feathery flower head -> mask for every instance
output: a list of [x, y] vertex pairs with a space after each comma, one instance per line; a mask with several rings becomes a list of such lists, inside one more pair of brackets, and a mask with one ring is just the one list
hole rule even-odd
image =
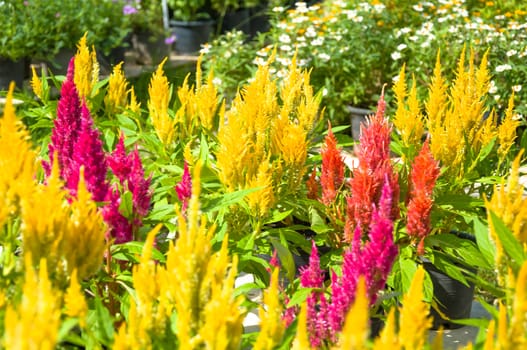
[[191, 198], [192, 190], [192, 181], [187, 161], [185, 160], [184, 164], [184, 168], [181, 181], [175, 186], [175, 189], [179, 199], [182, 203], [182, 210], [185, 211], [188, 205], [189, 199]]
[[93, 127], [93, 119], [84, 101], [81, 107], [81, 125], [78, 137], [75, 143], [67, 178], [65, 178], [66, 186], [75, 197], [78, 184], [80, 167], [84, 165], [85, 173], [85, 179], [87, 187], [96, 202], [100, 202], [104, 201], [108, 190], [108, 185], [106, 178], [108, 169], [99, 130]]
[[107, 204], [102, 209], [102, 215], [109, 228], [106, 238], [109, 240], [113, 238], [115, 240], [114, 243], [119, 244], [128, 242], [133, 239], [133, 229], [132, 224], [119, 210], [121, 199], [117, 185], [113, 185], [109, 190], [106, 198]]
[[107, 109], [110, 114], [114, 114], [127, 105], [128, 89], [128, 83], [124, 74], [122, 66], [124, 62], [121, 62], [114, 67], [110, 76], [108, 80], [108, 87], [107, 94], [104, 99]]
[[337, 195], [337, 191], [344, 181], [344, 162], [340, 150], [337, 145], [337, 141], [332, 131], [330, 122], [328, 122], [328, 133], [321, 151], [322, 161], [321, 176], [320, 181], [322, 189], [322, 203], [329, 205], [334, 201]]
[[97, 61], [95, 48], [94, 47], [90, 50], [87, 44], [87, 31], [77, 45], [77, 52], [74, 59], [75, 63], [74, 81], [79, 93], [80, 98], [91, 96], [93, 88], [98, 81], [99, 77], [99, 65]]
[[301, 286], [308, 288], [322, 288], [324, 280], [324, 273], [320, 267], [320, 260], [318, 254], [318, 250], [316, 245], [314, 241], [312, 243], [312, 248], [309, 260], [308, 266], [302, 267], [300, 273], [300, 280]]
[[67, 316], [72, 317], [78, 317], [81, 327], [84, 327], [86, 324], [85, 318], [87, 314], [88, 308], [81, 286], [78, 280], [77, 274], [77, 270], [73, 270], [70, 280], [70, 284], [64, 296], [64, 300], [65, 312]]
[[370, 116], [367, 120], [366, 124], [361, 126], [361, 133], [358, 150], [356, 151], [360, 166], [364, 166], [369, 169], [375, 170], [385, 162], [390, 159], [390, 139], [391, 127], [388, 120], [384, 115], [385, 110], [384, 91], [378, 102], [377, 110], [375, 115]]
[[51, 136], [51, 141], [48, 147], [48, 151], [50, 158], [50, 163], [42, 162], [47, 175], [49, 175], [56, 150], [57, 152], [61, 178], [65, 179], [69, 178], [72, 168], [72, 162], [75, 145], [78, 139], [81, 128], [81, 105], [77, 89], [73, 81], [73, 77], [75, 69], [74, 63], [74, 59], [71, 59], [69, 65], [68, 72], [66, 80], [62, 84], [60, 97], [57, 107], [57, 114]]
[[152, 76], [148, 90], [149, 95], [148, 108], [151, 120], [157, 135], [160, 140], [165, 146], [171, 144], [174, 139], [175, 127], [175, 121], [168, 115], [168, 106], [170, 99], [170, 88], [168, 80], [164, 73], [163, 68], [166, 61], [166, 57], [159, 65], [153, 76]]
[[22, 302], [18, 305], [8, 305], [5, 314], [5, 328], [4, 341], [2, 345], [9, 349], [35, 349], [50, 350], [55, 349], [59, 332], [61, 311], [60, 313], [59, 291], [55, 290], [48, 276], [47, 263], [45, 259], [40, 260], [40, 267], [38, 273], [33, 267], [31, 256], [26, 255], [25, 260], [25, 279], [23, 289]]
[[30, 82], [31, 87], [35, 95], [40, 99], [42, 99], [43, 90], [42, 87], [42, 82], [38, 76], [38, 75], [34, 66], [32, 64], [31, 68], [32, 72], [32, 76]]
[[424, 239], [429, 233], [431, 229], [430, 216], [433, 203], [433, 191], [436, 181], [440, 174], [439, 162], [434, 159], [431, 152], [427, 140], [413, 162], [410, 177], [411, 181], [410, 198], [407, 214], [407, 234], [415, 240], [419, 240], [418, 247], [418, 255], [424, 254]]

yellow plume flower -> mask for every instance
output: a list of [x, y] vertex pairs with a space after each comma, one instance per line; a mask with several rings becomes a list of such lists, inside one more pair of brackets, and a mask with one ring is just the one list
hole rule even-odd
[[508, 349], [522, 349], [527, 347], [527, 334], [525, 326], [527, 322], [527, 262], [524, 262], [515, 280], [514, 292], [512, 306], [512, 316], [510, 319], [510, 323], [507, 328], [508, 332], [507, 343], [500, 343], [500, 345], [508, 345]]
[[38, 264], [42, 258], [46, 258], [53, 276], [55, 271], [51, 270], [54, 266], [60, 273], [63, 279], [65, 276], [61, 249], [63, 244], [65, 231], [67, 231], [68, 225], [68, 205], [66, 199], [66, 193], [63, 189], [63, 184], [60, 179], [57, 156], [55, 156], [50, 176], [47, 179], [47, 185], [39, 184], [35, 189], [32, 195], [25, 196], [21, 200], [21, 219], [22, 243], [24, 254], [28, 254], [32, 257], [34, 266]]
[[292, 350], [311, 350], [311, 345], [309, 339], [307, 328], [307, 304], [305, 301], [302, 305], [298, 318], [297, 329], [296, 333], [295, 338], [292, 345]]
[[[458, 62], [456, 77], [450, 89], [450, 94], [446, 94], [446, 84], [441, 76], [439, 54], [434, 72], [428, 100], [425, 104], [427, 115], [426, 122], [431, 140], [430, 145], [433, 156], [447, 167], [444, 176], [456, 180], [462, 178], [468, 165], [472, 165], [473, 159], [467, 159], [468, 149], [472, 149], [470, 154], [478, 155], [482, 147], [492, 140], [493, 132], [487, 128], [491, 125], [480, 122], [485, 112], [485, 99], [489, 86], [490, 77], [487, 65], [488, 52], [484, 54], [479, 66], [476, 70], [474, 63], [474, 53], [471, 49], [467, 68], [467, 64], [465, 60], [465, 49], [463, 49]], [[487, 130], [482, 131], [485, 126]]]
[[401, 344], [405, 350], [418, 350], [422, 349], [427, 339], [428, 331], [432, 325], [432, 320], [429, 316], [429, 305], [424, 301], [423, 284], [425, 273], [424, 269], [421, 265], [417, 270], [413, 279], [408, 293], [403, 297], [402, 306], [400, 313], [400, 328], [399, 337]]
[[[108, 113], [112, 115], [127, 105], [127, 95], [128, 83], [124, 74], [123, 67], [122, 69], [123, 61], [114, 67], [108, 81], [108, 87], [107, 94], [105, 97], [105, 103]], [[136, 103], [138, 101], [133, 101]], [[135, 98], [135, 92], [134, 95]]]
[[8, 305], [5, 314], [5, 325], [4, 346], [8, 349], [36, 349], [49, 350], [54, 349], [57, 341], [60, 323], [60, 292], [54, 289], [51, 282], [48, 278], [47, 267], [47, 263], [44, 258], [40, 261], [38, 273], [34, 270], [30, 255], [25, 255], [25, 279], [21, 304], [15, 305]]
[[394, 84], [394, 90], [397, 103], [397, 108], [393, 122], [396, 129], [400, 134], [403, 145], [407, 147], [413, 145], [415, 146], [421, 143], [421, 139], [424, 132], [424, 125], [417, 97], [417, 92], [415, 80], [414, 76], [412, 80], [412, 85], [409, 94], [407, 95], [405, 80], [404, 65], [400, 72], [398, 81]]
[[265, 160], [259, 164], [257, 176], [247, 181], [247, 187], [251, 188], [264, 187], [256, 192], [250, 193], [247, 197], [247, 201], [252, 211], [259, 217], [265, 217], [269, 210], [274, 204], [273, 180], [272, 180], [273, 170], [269, 161]]
[[201, 347], [223, 349], [238, 349], [243, 329], [242, 325], [244, 310], [241, 306], [241, 299], [233, 297], [234, 287], [234, 281], [237, 271], [236, 267], [237, 259], [232, 261], [228, 255], [228, 238], [226, 237], [219, 252], [213, 253], [210, 241], [215, 230], [214, 226], [208, 227], [205, 216], [200, 217], [199, 210], [200, 178], [201, 164], [195, 163], [193, 175], [192, 194], [185, 218], [178, 210], [178, 237], [175, 244], [171, 243], [167, 254], [166, 269], [160, 269], [156, 275], [160, 285], [160, 304], [165, 306], [165, 310], [169, 311], [175, 308], [178, 318], [177, 336], [181, 349], [193, 349]]
[[166, 146], [170, 145], [174, 140], [175, 126], [175, 122], [169, 115], [168, 110], [168, 106], [170, 99], [170, 88], [167, 77], [164, 75], [163, 67], [166, 61], [166, 57], [159, 65], [150, 82], [148, 90], [149, 95], [148, 108], [152, 122], [157, 135], [161, 142]]
[[[295, 195], [303, 180], [306, 169], [305, 165], [310, 136], [318, 116], [319, 96], [314, 96], [312, 88], [309, 83], [309, 73], [300, 71], [296, 65], [296, 59], [293, 60], [287, 77], [279, 88], [269, 73], [269, 65], [259, 66], [254, 79], [238, 93], [232, 103], [230, 110], [224, 115], [220, 106], [220, 124], [218, 134], [218, 147], [216, 153], [218, 175], [222, 183], [228, 191], [252, 188], [257, 184], [273, 190], [272, 197], [270, 192], [263, 196], [265, 205], [255, 205], [263, 192], [256, 193], [248, 199], [251, 207], [257, 217], [262, 218], [287, 194]], [[263, 174], [273, 175], [267, 177]], [[224, 123], [225, 118], [228, 122]]]
[[106, 247], [106, 234], [107, 228], [104, 222], [101, 214], [86, 187], [84, 179], [84, 170], [81, 166], [77, 194], [77, 199], [70, 204], [71, 215], [67, 223], [67, 229], [64, 233], [64, 245], [62, 248], [63, 253], [67, 262], [68, 272], [77, 269], [78, 278], [83, 279], [95, 273], [101, 267], [103, 260], [103, 254]]
[[369, 331], [369, 301], [367, 296], [365, 278], [361, 276], [358, 283], [356, 297], [355, 301], [348, 312], [341, 335], [338, 349], [354, 349], [358, 350], [363, 349], [367, 349], [367, 343]]
[[35, 68], [32, 64], [31, 68], [32, 72], [32, 77], [30, 81], [30, 84], [33, 91], [36, 96], [40, 99], [42, 99], [43, 90], [42, 89], [42, 82], [38, 76], [36, 72]]
[[76, 269], [72, 273], [70, 280], [70, 285], [67, 290], [64, 299], [65, 314], [70, 317], [78, 317], [81, 327], [85, 327], [86, 323], [86, 317], [88, 308], [80, 283], [79, 283]]
[[113, 349], [151, 349], [153, 344], [152, 337], [162, 337], [166, 331], [166, 327], [170, 310], [165, 309], [166, 304], [160, 303], [159, 300], [163, 293], [159, 280], [160, 276], [159, 271], [164, 269], [151, 259], [155, 238], [162, 225], [157, 225], [154, 229], [149, 232], [143, 246], [139, 264], [134, 266], [132, 277], [134, 287], [136, 292], [135, 297], [131, 301], [127, 322], [121, 326], [115, 338]]
[[272, 273], [269, 288], [264, 292], [263, 301], [264, 307], [260, 306], [259, 310], [260, 324], [260, 332], [254, 345], [254, 350], [271, 350], [281, 344], [285, 328], [281, 319], [282, 309], [282, 305], [279, 296], [279, 269], [275, 268]]
[[128, 90], [129, 98], [129, 102], [126, 108], [126, 110], [129, 110], [134, 113], [139, 113], [140, 111], [141, 104], [137, 101], [137, 97], [133, 86]]
[[395, 310], [393, 307], [389, 312], [387, 317], [386, 322], [379, 336], [375, 339], [374, 344], [374, 349], [379, 350], [396, 350], [401, 349], [401, 344], [398, 336], [396, 330]]
[[504, 180], [499, 186], [495, 186], [493, 194], [490, 200], [485, 199], [485, 205], [489, 214], [489, 224], [490, 236], [495, 243], [496, 247], [496, 263], [498, 274], [498, 281], [500, 285], [506, 286], [507, 265], [508, 266], [502, 245], [496, 232], [490, 216], [490, 211], [494, 212], [512, 232], [515, 237], [524, 245], [527, 243], [527, 199], [523, 195], [525, 189], [523, 185], [519, 183], [519, 169], [523, 152], [520, 152], [512, 163], [510, 173], [506, 182]]
[[447, 92], [448, 86], [441, 72], [440, 52], [438, 51], [435, 65], [431, 82], [427, 101], [425, 103], [425, 107], [428, 125], [427, 126], [429, 130], [438, 130], [442, 124], [442, 120], [447, 106]]
[[502, 161], [505, 159], [517, 136], [516, 129], [520, 124], [520, 120], [515, 120], [514, 115], [514, 91], [510, 97], [505, 115], [501, 123], [498, 128], [497, 132], [499, 145], [498, 152], [499, 160]]
[[92, 96], [92, 91], [99, 78], [99, 65], [96, 56], [96, 52], [94, 47], [90, 50], [87, 44], [87, 33], [85, 33], [77, 45], [77, 52], [75, 56], [75, 60], [74, 81], [78, 91], [80, 98]]
[[36, 170], [36, 152], [32, 149], [30, 141], [30, 136], [23, 123], [16, 118], [13, 102], [13, 97], [14, 83], [11, 83], [6, 97], [6, 102], [4, 107], [3, 116], [0, 120], [0, 200], [2, 201], [0, 205], [0, 226], [4, 223], [8, 216], [17, 212], [19, 205], [19, 198], [24, 198], [32, 193], [35, 186], [34, 177]]
[[58, 165], [55, 156], [51, 174], [47, 180], [47, 185], [39, 184], [32, 195], [22, 199], [22, 226], [23, 252], [32, 256], [35, 265], [41, 258], [46, 257], [53, 276], [59, 280], [66, 279], [76, 268], [79, 279], [83, 279], [96, 272], [102, 263], [104, 250], [106, 246], [105, 239], [106, 228], [101, 215], [84, 184], [84, 172], [81, 167], [77, 199], [68, 204], [66, 200], [66, 193], [59, 178]]

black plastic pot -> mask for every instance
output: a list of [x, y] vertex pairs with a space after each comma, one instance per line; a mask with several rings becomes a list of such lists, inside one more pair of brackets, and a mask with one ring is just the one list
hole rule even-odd
[[250, 9], [250, 34], [251, 38], [256, 37], [260, 33], [264, 33], [269, 31], [270, 27], [268, 3], [264, 3], [256, 6]]
[[233, 30], [238, 30], [250, 36], [251, 29], [250, 16], [250, 10], [245, 8], [241, 8], [234, 11], [230, 11], [226, 13], [222, 20], [221, 24], [220, 33], [223, 34]]
[[351, 135], [354, 140], [358, 141], [360, 137], [360, 130], [361, 126], [366, 122], [366, 117], [376, 113], [370, 109], [348, 106], [347, 109], [350, 113]]
[[0, 57], [0, 90], [7, 90], [11, 81], [15, 81], [16, 87], [21, 88], [23, 84], [26, 71], [26, 67], [27, 63], [25, 59], [20, 59], [16, 61], [6, 58]]
[[[431, 308], [431, 315], [433, 319], [433, 324], [432, 329], [437, 329], [440, 327], [451, 329], [463, 327], [462, 325], [449, 321], [470, 318], [474, 293], [474, 284], [469, 282], [468, 286], [440, 271], [430, 261], [424, 260], [423, 266], [430, 276], [433, 284], [434, 292], [434, 298], [436, 301], [440, 314], [433, 308]], [[441, 314], [445, 315], [448, 319], [442, 317]]]
[[183, 55], [192, 55], [196, 54], [200, 51], [201, 45], [208, 42], [214, 29], [214, 20], [202, 21], [180, 21], [172, 20], [170, 23], [171, 31], [176, 37], [176, 52]]

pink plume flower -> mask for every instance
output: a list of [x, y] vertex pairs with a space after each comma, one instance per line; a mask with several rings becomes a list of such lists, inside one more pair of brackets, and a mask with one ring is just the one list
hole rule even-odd
[[75, 198], [78, 185], [80, 167], [84, 165], [85, 173], [85, 179], [88, 191], [91, 193], [94, 201], [99, 202], [104, 201], [108, 191], [109, 186], [106, 179], [108, 169], [102, 143], [99, 131], [93, 127], [93, 122], [89, 111], [84, 101], [81, 107], [81, 123], [80, 132], [75, 143], [67, 178], [65, 178], [66, 183], [66, 187]]
[[62, 86], [57, 108], [57, 116], [54, 121], [54, 125], [51, 136], [51, 141], [48, 146], [48, 151], [51, 162], [42, 162], [46, 175], [49, 175], [55, 151], [57, 151], [60, 174], [63, 179], [69, 178], [72, 167], [73, 152], [81, 129], [81, 105], [77, 89], [73, 80], [74, 66], [74, 60], [72, 59], [69, 64], [67, 77]]
[[115, 239], [114, 243], [118, 244], [127, 242], [133, 240], [133, 227], [128, 218], [124, 217], [119, 210], [119, 207], [121, 203], [121, 199], [118, 188], [117, 188], [116, 184], [109, 189], [106, 200], [107, 200], [108, 204], [102, 208], [102, 213], [104, 220], [109, 225], [108, 239], [114, 238]]
[[188, 205], [188, 202], [191, 196], [192, 192], [192, 184], [191, 177], [188, 164], [185, 160], [184, 165], [184, 169], [181, 181], [175, 186], [175, 189], [179, 199], [182, 203], [182, 210], [185, 211]]
[[[129, 221], [130, 225], [124, 225], [121, 223], [122, 219], [122, 214], [112, 213], [108, 216], [116, 221], [116, 228], [115, 233], [127, 238], [132, 239], [134, 235], [134, 230], [142, 225], [142, 218], [147, 215], [150, 207], [151, 197], [152, 194], [150, 189], [151, 177], [145, 179], [144, 171], [137, 147], [129, 154], [126, 153], [124, 142], [124, 137], [121, 135], [115, 149], [108, 158], [108, 163], [110, 168], [119, 181], [120, 184], [124, 191], [129, 191], [132, 195], [132, 218], [124, 218]], [[130, 230], [126, 234], [122, 232], [116, 232], [125, 229]], [[115, 200], [116, 195], [112, 194], [111, 199]], [[110, 227], [114, 227], [113, 223], [109, 221]], [[111, 211], [116, 208], [111, 208]]]

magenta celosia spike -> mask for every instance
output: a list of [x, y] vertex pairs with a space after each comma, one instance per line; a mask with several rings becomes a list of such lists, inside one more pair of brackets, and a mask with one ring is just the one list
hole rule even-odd
[[133, 229], [132, 224], [127, 218], [123, 216], [119, 210], [121, 199], [117, 186], [109, 189], [106, 199], [108, 204], [102, 208], [102, 214], [105, 222], [108, 224], [109, 228], [108, 239], [115, 239], [114, 243], [118, 244], [127, 242], [133, 240]]
[[273, 254], [269, 262], [270, 266], [273, 268], [280, 268], [280, 262], [279, 262], [277, 250], [275, 249], [273, 252]]
[[[133, 237], [133, 229], [142, 226], [142, 218], [147, 215], [150, 208], [151, 194], [150, 186], [151, 178], [145, 179], [143, 165], [137, 147], [129, 154], [126, 153], [124, 142], [124, 137], [121, 135], [115, 149], [108, 158], [108, 163], [110, 168], [119, 181], [122, 189], [129, 191], [132, 195], [132, 217], [126, 219], [131, 225], [124, 225], [119, 222], [124, 219], [117, 215], [117, 223], [122, 227], [118, 230], [121, 236]], [[130, 232], [125, 235], [123, 232], [124, 229], [129, 229]]]
[[128, 187], [133, 196], [133, 207], [137, 214], [142, 217], [146, 216], [149, 212], [152, 193], [150, 188], [151, 176], [145, 179], [143, 166], [137, 147], [136, 147], [129, 156], [131, 167], [130, 176], [128, 180]]
[[324, 281], [324, 273], [320, 267], [320, 260], [318, 254], [318, 250], [314, 241], [312, 243], [312, 248], [309, 260], [309, 265], [301, 268], [300, 273], [300, 282], [303, 287], [312, 288], [322, 288]]
[[127, 177], [131, 172], [131, 165], [128, 159], [125, 148], [124, 141], [124, 137], [125, 136], [121, 135], [117, 144], [114, 151], [108, 157], [108, 165], [112, 172], [118, 179], [120, 183], [124, 183]]
[[191, 177], [188, 165], [186, 161], [184, 163], [184, 169], [181, 181], [175, 186], [175, 189], [179, 199], [182, 203], [182, 210], [185, 211], [188, 205], [188, 202], [191, 196], [192, 192], [192, 184]]
[[66, 80], [67, 81], [75, 82], [74, 81], [75, 63], [75, 57], [72, 57], [69, 62], [67, 71]]
[[[47, 175], [49, 175], [55, 151], [57, 151], [60, 174], [63, 179], [67, 179], [71, 170], [71, 164], [73, 153], [78, 137], [79, 132], [81, 128], [81, 106], [78, 93], [74, 83], [72, 79], [66, 79], [61, 88], [61, 95], [57, 107], [57, 116], [54, 121], [54, 125], [51, 136], [51, 141], [48, 146], [50, 163], [42, 163]], [[70, 69], [73, 70], [72, 61], [70, 64]]]
[[94, 201], [99, 202], [104, 201], [108, 191], [108, 185], [106, 178], [108, 169], [102, 143], [99, 131], [93, 127], [93, 122], [89, 110], [84, 101], [81, 108], [81, 127], [72, 157], [70, 173], [65, 179], [66, 183], [66, 188], [75, 196], [78, 184], [80, 167], [84, 165], [85, 173], [85, 180], [88, 191], [91, 193]]

